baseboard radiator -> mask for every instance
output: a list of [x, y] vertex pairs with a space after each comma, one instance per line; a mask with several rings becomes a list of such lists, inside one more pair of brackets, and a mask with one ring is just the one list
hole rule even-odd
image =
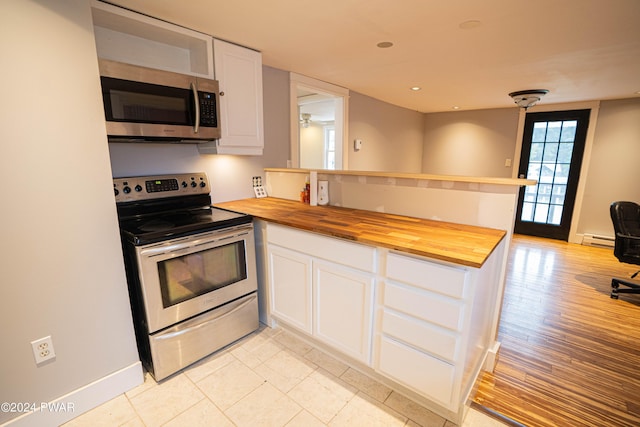
[[583, 235], [582, 245], [600, 247], [609, 247], [613, 248], [615, 241], [614, 237], [608, 236], [598, 235], [587, 233]]

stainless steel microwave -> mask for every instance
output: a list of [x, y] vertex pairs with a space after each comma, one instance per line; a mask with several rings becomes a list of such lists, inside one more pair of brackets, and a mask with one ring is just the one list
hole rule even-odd
[[107, 133], [110, 141], [140, 142], [139, 141], [198, 143], [218, 139], [221, 135], [219, 115], [219, 86], [217, 81], [203, 78], [100, 59], [99, 64]]

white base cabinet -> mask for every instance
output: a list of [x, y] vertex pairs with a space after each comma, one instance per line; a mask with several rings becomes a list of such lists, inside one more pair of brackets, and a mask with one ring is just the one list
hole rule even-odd
[[369, 365], [370, 364], [372, 325], [374, 275], [362, 272], [337, 264], [316, 260], [313, 267], [314, 287], [314, 336], [320, 340], [344, 353]]
[[382, 248], [377, 248], [270, 223], [261, 226], [266, 240], [267, 278], [266, 286], [269, 311], [263, 318], [282, 322], [302, 332], [322, 346], [336, 350], [338, 357], [345, 356], [381, 380], [415, 396], [426, 406], [455, 423], [461, 423], [466, 409], [465, 405], [495, 337], [491, 336], [493, 314], [499, 280], [498, 261], [504, 248], [503, 242], [479, 269], [447, 263]]
[[375, 249], [370, 247], [267, 223], [267, 251], [269, 262], [269, 293], [271, 316], [296, 328], [349, 356], [367, 365], [371, 365], [371, 350], [375, 255]]

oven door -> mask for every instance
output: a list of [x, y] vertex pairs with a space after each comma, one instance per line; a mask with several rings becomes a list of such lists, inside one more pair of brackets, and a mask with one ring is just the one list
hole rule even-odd
[[144, 302], [148, 332], [153, 333], [257, 290], [255, 250], [252, 223], [241, 226], [206, 232], [136, 248], [140, 279], [140, 284]]

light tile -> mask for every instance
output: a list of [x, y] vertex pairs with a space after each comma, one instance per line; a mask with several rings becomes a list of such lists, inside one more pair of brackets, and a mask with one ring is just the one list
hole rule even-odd
[[348, 369], [348, 365], [325, 353], [317, 349], [313, 349], [305, 354], [305, 358], [309, 360], [336, 376], [339, 377]]
[[302, 409], [296, 402], [270, 384], [266, 382], [224, 412], [233, 422], [236, 426], [243, 427], [263, 426], [268, 427], [279, 426], [283, 426], [295, 417]]
[[167, 423], [162, 426], [165, 427], [182, 427], [186, 426], [193, 427], [208, 427], [212, 426], [219, 427], [233, 427], [234, 425], [209, 399], [202, 399], [199, 403], [180, 414]]
[[273, 339], [268, 338], [264, 340], [262, 338], [257, 342], [250, 342], [245, 345], [238, 346], [232, 350], [232, 354], [248, 366], [254, 368], [267, 360], [274, 355], [280, 352], [285, 347]]
[[241, 362], [237, 360], [219, 369], [195, 384], [209, 397], [214, 404], [224, 411], [264, 383], [265, 379], [260, 376]]
[[303, 410], [298, 413], [290, 422], [286, 424], [286, 427], [323, 427], [327, 425], [321, 422], [320, 420], [311, 414], [307, 411], [303, 409]]
[[128, 398], [132, 398], [141, 393], [152, 388], [157, 386], [157, 382], [153, 378], [150, 373], [145, 371], [144, 376], [144, 382], [141, 384], [130, 390], [125, 393]]
[[362, 373], [350, 367], [340, 378], [346, 382], [380, 402], [384, 402], [388, 397], [392, 391], [392, 389]]
[[[467, 412], [462, 424], [462, 427], [504, 427], [505, 424], [500, 421], [485, 414], [472, 408], [470, 408]], [[454, 427], [455, 425], [449, 422], [445, 427]]]
[[359, 394], [352, 398], [347, 404], [330, 422], [328, 425], [332, 427], [391, 427], [395, 426], [400, 427], [405, 425], [407, 418], [387, 406], [364, 394]]
[[288, 395], [298, 402], [304, 408], [323, 422], [328, 423], [346, 404], [355, 394], [358, 390], [324, 370], [318, 369], [306, 378], [289, 392]]
[[175, 377], [162, 382], [159, 386], [151, 388], [141, 393], [130, 399], [132, 405], [147, 427], [158, 426], [168, 421], [197, 403], [204, 398], [203, 394], [184, 374], [180, 374]]
[[220, 353], [215, 353], [203, 359], [185, 370], [185, 375], [192, 381], [196, 383], [219, 369], [237, 360], [230, 352], [225, 351]]
[[314, 371], [318, 366], [290, 351], [281, 351], [254, 369], [255, 371], [263, 377], [270, 383], [283, 392], [288, 392]]
[[81, 427], [85, 426], [108, 427], [121, 425], [138, 418], [138, 416], [133, 408], [124, 394], [123, 394], [66, 423], [64, 427]]
[[313, 349], [313, 347], [307, 343], [303, 341], [293, 334], [286, 331], [282, 331], [282, 332], [274, 337], [274, 339], [296, 353], [303, 356], [307, 353]]
[[440, 427], [444, 426], [446, 420], [442, 417], [425, 408], [417, 403], [393, 391], [385, 401], [384, 404], [393, 409], [424, 427]]

